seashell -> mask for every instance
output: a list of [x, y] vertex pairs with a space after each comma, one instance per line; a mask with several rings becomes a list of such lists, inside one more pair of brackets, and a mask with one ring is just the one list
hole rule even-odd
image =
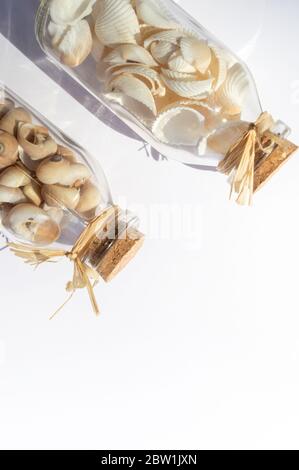
[[90, 27], [86, 20], [81, 20], [73, 26], [66, 27], [62, 25], [58, 25], [52, 22], [48, 26], [49, 33], [52, 37], [52, 46], [57, 50], [60, 55], [60, 61], [64, 64], [72, 68], [81, 65], [92, 51], [93, 43]]
[[243, 121], [232, 121], [224, 124], [215, 131], [208, 139], [208, 147], [217, 153], [222, 155], [226, 155], [229, 150], [241, 137], [248, 129], [248, 123]]
[[80, 192], [77, 188], [73, 188], [65, 187], [57, 185], [44, 185], [41, 192], [43, 200], [50, 206], [55, 207], [64, 207], [71, 210], [75, 209], [79, 201], [80, 197]]
[[176, 52], [170, 58], [168, 62], [168, 66], [170, 70], [177, 72], [183, 73], [187, 73], [191, 74], [196, 72], [196, 68], [191, 65], [181, 56], [180, 52]]
[[186, 98], [203, 99], [209, 95], [212, 89], [212, 79], [204, 80], [182, 81], [176, 80], [172, 80], [164, 76], [163, 79], [168, 88], [179, 96]]
[[74, 152], [68, 148], [60, 145], [58, 145], [57, 148], [56, 155], [58, 155], [68, 160], [72, 163], [76, 163], [77, 160], [75, 154], [74, 156]]
[[143, 44], [146, 39], [152, 35], [157, 33], [159, 30], [159, 29], [149, 25], [144, 24], [140, 24], [140, 32], [137, 36], [138, 42], [138, 44]]
[[155, 61], [150, 53], [143, 47], [136, 44], [123, 44], [112, 50], [103, 60], [105, 63], [114, 64], [124, 64], [128, 62], [141, 63], [139, 64], [147, 65], [153, 67], [159, 65]]
[[191, 108], [185, 107], [180, 107], [176, 108], [172, 108], [158, 116], [153, 126], [152, 131], [157, 138], [163, 143], [175, 145], [194, 146], [198, 145], [199, 141], [202, 136], [202, 132], [204, 125], [205, 117], [199, 112]]
[[18, 128], [19, 123], [31, 123], [32, 121], [30, 114], [24, 109], [22, 108], [15, 108], [10, 111], [6, 114], [4, 116], [1, 120], [0, 123], [0, 130], [2, 130], [8, 133], [9, 134], [16, 136]]
[[22, 188], [24, 194], [28, 200], [29, 201], [35, 205], [39, 207], [40, 206], [42, 202], [41, 193], [41, 187], [36, 182], [32, 180], [31, 182]]
[[194, 66], [200, 73], [205, 74], [209, 67], [211, 62], [212, 56], [211, 50], [206, 41], [190, 37], [186, 37], [181, 39], [180, 44], [181, 52], [183, 57], [185, 61]]
[[163, 75], [167, 78], [174, 80], [185, 80], [190, 81], [197, 80], [197, 77], [193, 74], [186, 73], [180, 72], [175, 71], [163, 68], [161, 69], [162, 75]]
[[227, 76], [228, 67], [227, 63], [226, 52], [219, 48], [213, 45], [211, 47], [212, 55], [212, 59], [210, 65], [210, 73], [214, 80], [213, 84], [213, 88], [214, 88], [216, 92], [225, 81]]
[[11, 188], [4, 186], [0, 185], [0, 204], [6, 203], [11, 204], [18, 204], [26, 201], [26, 198], [20, 188]]
[[120, 93], [127, 96], [140, 103], [151, 111], [152, 114], [156, 115], [157, 111], [155, 101], [151, 92], [149, 89], [142, 81], [130, 74], [122, 74], [111, 81], [109, 86], [112, 92]]
[[95, 31], [96, 35], [101, 42], [103, 44], [108, 46], [116, 44], [136, 44], [136, 36], [140, 31], [139, 23], [134, 10], [129, 0], [102, 0], [98, 7], [98, 15], [95, 24]]
[[19, 126], [17, 138], [20, 145], [29, 157], [33, 160], [40, 160], [45, 158], [56, 153], [57, 149], [57, 145], [50, 135], [47, 129], [43, 127], [30, 124], [22, 124]]
[[179, 26], [170, 16], [170, 15], [163, 5], [163, 4], [159, 2], [159, 5], [151, 0], [135, 0], [137, 14], [138, 18], [148, 25], [153, 26], [160, 29], [173, 29]]
[[151, 91], [154, 96], [165, 96], [166, 90], [164, 85], [161, 79], [159, 73], [154, 70], [144, 66], [140, 65], [129, 65], [120, 68], [112, 73], [112, 77], [119, 75], [123, 73], [129, 73], [135, 76], [136, 75], [148, 82], [150, 87], [151, 87]]
[[93, 6], [97, 0], [52, 0], [50, 6], [50, 13], [51, 19], [54, 23], [62, 25], [73, 25], [84, 18], [91, 14]]
[[150, 49], [151, 53], [153, 57], [158, 63], [162, 65], [166, 65], [170, 57], [171, 56], [178, 50], [178, 46], [176, 44], [172, 44], [171, 42], [162, 41], [152, 42]]
[[54, 220], [59, 226], [63, 220], [64, 214], [63, 210], [57, 207], [53, 207], [49, 206], [45, 203], [43, 203], [42, 208], [52, 220]]
[[48, 216], [46, 212], [32, 204], [24, 203], [25, 204], [20, 204], [12, 208], [5, 219], [5, 225], [13, 231], [17, 235], [26, 240], [34, 243], [47, 245], [52, 243], [59, 239], [61, 233], [59, 225]]
[[103, 56], [105, 49], [105, 47], [93, 33], [92, 38], [92, 47], [91, 54], [95, 61], [97, 62], [101, 60]]
[[224, 112], [229, 115], [238, 115], [242, 112], [242, 108], [245, 100], [248, 94], [250, 85], [247, 72], [241, 64], [237, 63], [229, 69], [226, 79], [224, 83], [218, 90], [215, 97], [217, 103], [222, 107]]
[[1, 170], [13, 164], [17, 161], [18, 155], [18, 143], [16, 139], [11, 135], [6, 132], [2, 131], [0, 131], [0, 170]]
[[1, 118], [15, 107], [13, 106], [15, 106], [13, 101], [9, 99], [3, 99], [3, 101], [0, 101], [0, 119], [3, 119]]
[[44, 184], [50, 185], [57, 184], [65, 186], [79, 187], [83, 185], [87, 179], [91, 176], [90, 170], [84, 165], [79, 163], [72, 163], [68, 160], [58, 155], [54, 155], [42, 161], [36, 171], [36, 175], [39, 180]]
[[164, 31], [156, 33], [151, 36], [144, 41], [144, 46], [147, 50], [154, 42], [160, 42], [160, 41], [169, 43], [174, 45], [179, 46], [179, 43], [180, 39], [188, 35], [185, 31], [177, 29], [174, 30]]
[[0, 176], [0, 185], [2, 185], [11, 188], [19, 188], [28, 184], [32, 181], [29, 175], [19, 167], [17, 166], [12, 166], [3, 171]]
[[81, 213], [85, 213], [97, 207], [101, 203], [102, 199], [102, 197], [100, 191], [95, 185], [88, 181], [82, 187], [80, 193], [80, 200], [76, 208], [76, 211]]

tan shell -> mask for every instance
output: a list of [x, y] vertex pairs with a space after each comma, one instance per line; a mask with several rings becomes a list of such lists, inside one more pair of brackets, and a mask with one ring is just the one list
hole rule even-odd
[[11, 188], [4, 186], [0, 186], [0, 204], [4, 203], [15, 204], [21, 203], [26, 201], [26, 198], [20, 188]]
[[95, 33], [102, 44], [109, 46], [117, 44], [136, 44], [136, 37], [140, 32], [139, 22], [132, 6], [130, 0], [101, 0], [97, 9], [97, 18], [95, 24]]
[[15, 106], [13, 101], [9, 99], [5, 99], [2, 101], [0, 101], [0, 119], [3, 119], [1, 118], [15, 107], [13, 106]]
[[93, 6], [96, 2], [96, 0], [52, 0], [50, 6], [50, 14], [52, 21], [58, 24], [67, 25], [73, 25], [77, 23], [77, 22], [91, 14]]
[[12, 166], [4, 170], [0, 175], [0, 185], [3, 185], [7, 187], [14, 188], [19, 188], [26, 185], [30, 183], [31, 179], [29, 175], [19, 167], [17, 166]]
[[213, 87], [216, 91], [222, 86], [226, 79], [228, 69], [227, 56], [225, 51], [218, 47], [213, 45], [211, 48], [212, 54], [212, 58], [210, 66], [210, 72], [213, 79]]
[[44, 200], [49, 206], [58, 207], [64, 207], [68, 209], [74, 210], [78, 204], [80, 197], [80, 191], [75, 188], [70, 188], [62, 186], [56, 185], [44, 185], [42, 188], [42, 196]]
[[64, 27], [51, 22], [48, 27], [49, 33], [52, 37], [52, 45], [60, 53], [60, 61], [64, 64], [70, 67], [76, 67], [83, 63], [91, 52], [93, 44], [92, 36], [89, 24], [86, 20], [81, 20], [73, 26]]
[[48, 185], [57, 184], [65, 186], [70, 186], [79, 187], [83, 185], [88, 178], [90, 178], [91, 174], [90, 170], [84, 165], [79, 163], [72, 163], [68, 160], [58, 155], [54, 155], [44, 160], [39, 166], [36, 171], [37, 178], [43, 183]]
[[50, 135], [47, 129], [42, 127], [29, 124], [20, 124], [18, 131], [18, 141], [20, 145], [29, 157], [33, 160], [40, 160], [46, 158], [47, 156], [55, 154], [57, 150], [57, 145]]
[[66, 147], [59, 145], [57, 147], [56, 155], [62, 156], [68, 160], [73, 163], [76, 163], [77, 160], [75, 155], [73, 151], [70, 149]]
[[53, 220], [58, 224], [60, 225], [63, 219], [64, 215], [64, 214], [63, 210], [57, 207], [54, 207], [48, 206], [45, 202], [42, 206], [42, 208], [47, 214]]
[[97, 207], [101, 203], [102, 197], [100, 191], [95, 185], [90, 182], [87, 182], [81, 189], [80, 196], [80, 200], [76, 208], [76, 211], [81, 213], [85, 213]]
[[31, 123], [32, 121], [31, 115], [25, 109], [21, 108], [15, 108], [10, 111], [4, 115], [0, 121], [0, 130], [2, 130], [12, 135], [16, 136], [17, 134], [18, 127], [20, 123]]
[[5, 168], [13, 164], [17, 161], [18, 155], [18, 143], [14, 136], [2, 131], [0, 131], [0, 170]]
[[27, 241], [44, 245], [48, 245], [59, 239], [61, 233], [59, 225], [50, 218], [45, 211], [31, 204], [20, 204], [14, 207], [8, 214], [5, 220], [5, 225], [10, 229], [18, 236]]
[[40, 206], [42, 202], [41, 191], [41, 187], [36, 182], [32, 180], [31, 182], [22, 188], [24, 194], [28, 200], [32, 203], [37, 206]]

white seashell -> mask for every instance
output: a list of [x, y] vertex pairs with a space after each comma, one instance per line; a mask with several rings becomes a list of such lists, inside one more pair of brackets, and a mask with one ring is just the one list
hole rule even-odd
[[241, 137], [248, 129], [248, 123], [243, 121], [230, 121], [217, 129], [208, 139], [208, 147], [217, 153], [222, 155], [226, 155], [229, 150]]
[[185, 61], [194, 66], [200, 73], [205, 74], [207, 71], [210, 65], [212, 57], [211, 50], [205, 41], [190, 37], [186, 37], [181, 39], [180, 43], [181, 51], [183, 57]]
[[193, 74], [179, 72], [167, 69], [162, 68], [161, 70], [162, 74], [163, 75], [167, 78], [174, 80], [186, 80], [188, 81], [197, 80], [197, 77]]
[[118, 94], [120, 93], [125, 95], [140, 103], [150, 110], [152, 114], [157, 115], [157, 111], [155, 101], [151, 92], [147, 86], [140, 80], [132, 75], [128, 74], [123, 74], [113, 79], [110, 83], [109, 87], [111, 91]]
[[24, 195], [23, 191], [19, 188], [12, 188], [5, 186], [0, 185], [0, 205], [1, 207], [3, 203], [14, 204], [18, 204], [24, 202], [26, 202], [26, 198]]
[[105, 47], [93, 33], [92, 40], [93, 38], [93, 43], [92, 47], [91, 54], [95, 61], [98, 62], [102, 59], [104, 53]]
[[19, 188], [25, 186], [31, 182], [31, 179], [29, 175], [19, 167], [17, 166], [10, 166], [10, 167], [3, 171], [0, 175], [0, 185], [2, 185], [11, 188]]
[[240, 63], [236, 63], [233, 67], [229, 69], [226, 79], [224, 83], [219, 89], [216, 94], [216, 100], [218, 104], [222, 107], [224, 112], [229, 115], [239, 115], [242, 111], [242, 107], [247, 96], [249, 91], [250, 83], [248, 77], [248, 73]]
[[170, 43], [174, 45], [179, 45], [179, 42], [182, 37], [189, 36], [186, 32], [182, 30], [176, 29], [177, 30], [164, 31], [156, 33], [151, 36], [144, 41], [144, 47], [148, 49], [150, 47], [152, 43], [161, 41]]
[[159, 73], [154, 70], [144, 66], [140, 65], [135, 65], [131, 64], [133, 65], [128, 65], [120, 68], [112, 73], [112, 76], [116, 76], [124, 73], [128, 73], [139, 76], [148, 81], [151, 88], [151, 91], [154, 96], [165, 96], [166, 92], [166, 89], [161, 79]]
[[130, 62], [138, 63], [146, 65], [153, 67], [158, 65], [156, 61], [155, 61], [150, 53], [143, 47], [136, 44], [124, 44], [119, 46], [110, 52], [103, 60], [105, 63], [118, 65], [123, 64]]
[[212, 58], [210, 68], [211, 75], [214, 79], [213, 88], [217, 91], [220, 87], [225, 81], [227, 74], [228, 69], [227, 60], [227, 56], [225, 52], [221, 48], [214, 46], [211, 46], [212, 54]]
[[192, 65], [187, 62], [181, 55], [180, 52], [176, 52], [170, 58], [168, 62], [169, 69], [174, 71], [177, 72], [185, 73], [189, 73], [191, 74], [196, 72], [196, 68]]
[[134, 10], [129, 0], [102, 0], [99, 5], [98, 14], [95, 25], [95, 33], [103, 45], [126, 44], [136, 44], [136, 36], [140, 31], [139, 23]]
[[77, 22], [91, 14], [93, 6], [97, 0], [52, 0], [50, 6], [50, 12], [51, 20], [57, 24], [64, 25], [73, 25], [77, 23]]
[[60, 59], [62, 63], [71, 67], [76, 67], [82, 63], [88, 56], [91, 53], [93, 44], [91, 31], [89, 24], [86, 20], [81, 20], [73, 26], [64, 27], [51, 22], [48, 27], [49, 32], [52, 37], [52, 45], [60, 54]]
[[162, 65], [166, 65], [171, 55], [177, 51], [178, 47], [178, 46], [169, 42], [163, 41], [152, 42], [150, 49], [151, 53], [153, 57], [158, 63]]
[[138, 18], [148, 25], [153, 26], [160, 29], [172, 29], [178, 27], [178, 24], [173, 20], [168, 12], [165, 8], [162, 3], [155, 1], [149, 0], [135, 0], [136, 9]]
[[153, 134], [161, 141], [166, 144], [190, 146], [196, 146], [201, 138], [204, 125], [205, 118], [199, 111], [186, 107], [180, 107], [176, 108], [172, 108], [165, 112], [159, 115], [154, 124], [152, 130]]
[[164, 75], [163, 79], [168, 88], [179, 96], [186, 98], [203, 99], [207, 97], [211, 93], [212, 87], [212, 79], [204, 80], [183, 81], [167, 79]]

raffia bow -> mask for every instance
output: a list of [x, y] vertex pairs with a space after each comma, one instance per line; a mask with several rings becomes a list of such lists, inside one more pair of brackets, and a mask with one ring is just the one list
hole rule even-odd
[[[219, 163], [218, 168], [219, 171], [231, 177], [231, 196], [236, 193], [237, 197], [236, 202], [241, 205], [251, 205], [255, 188], [255, 171], [257, 164], [269, 156], [273, 151], [276, 146], [281, 146], [281, 157], [278, 165], [285, 160], [298, 147], [277, 136], [269, 131], [274, 123], [273, 119], [269, 113], [264, 112], [259, 117], [255, 123], [250, 123], [248, 129], [234, 145], [229, 150], [223, 160]], [[272, 172], [277, 169], [273, 167]]]
[[84, 262], [84, 258], [89, 247], [96, 234], [102, 230], [106, 222], [109, 217], [116, 214], [117, 208], [112, 206], [97, 217], [93, 219], [82, 233], [73, 247], [71, 251], [57, 250], [39, 249], [26, 245], [11, 243], [7, 244], [13, 254], [22, 259], [27, 263], [36, 267], [46, 262], [52, 262], [60, 258], [67, 257], [74, 265], [73, 280], [66, 285], [66, 290], [72, 294], [67, 301], [52, 315], [51, 319], [62, 309], [71, 298], [77, 289], [87, 289], [94, 312], [97, 316], [100, 311], [94, 293], [94, 287], [99, 279], [99, 274]]

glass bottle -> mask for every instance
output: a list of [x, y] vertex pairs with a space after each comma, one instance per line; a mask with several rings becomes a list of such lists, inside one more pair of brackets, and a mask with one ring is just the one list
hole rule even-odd
[[98, 218], [102, 221], [98, 231], [94, 234], [84, 252], [83, 262], [97, 272], [105, 281], [109, 281], [130, 261], [142, 244], [144, 236], [138, 231], [138, 218], [122, 210], [114, 205], [107, 181], [103, 171], [97, 162], [84, 150], [13, 92], [6, 88], [0, 92], [0, 215], [1, 229], [10, 242], [38, 249], [62, 250], [68, 253], [91, 222]]

